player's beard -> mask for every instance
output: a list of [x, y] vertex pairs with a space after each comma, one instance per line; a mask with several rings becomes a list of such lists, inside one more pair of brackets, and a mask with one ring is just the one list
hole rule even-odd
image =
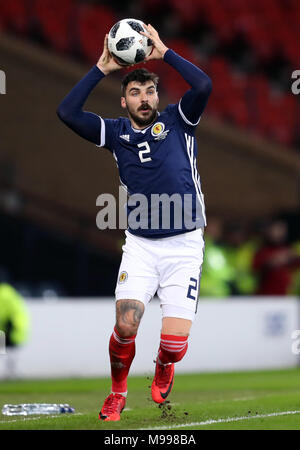
[[141, 127], [145, 127], [148, 125], [149, 125], [154, 122], [157, 116], [157, 108], [151, 108], [152, 110], [150, 116], [146, 117], [147, 118], [142, 118], [128, 108], [128, 105], [127, 107], [127, 111], [129, 116], [137, 125]]

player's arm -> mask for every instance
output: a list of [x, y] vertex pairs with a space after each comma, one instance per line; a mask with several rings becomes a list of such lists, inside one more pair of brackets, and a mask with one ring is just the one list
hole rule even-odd
[[100, 81], [103, 78], [111, 72], [122, 68], [112, 57], [108, 50], [107, 41], [107, 34], [105, 37], [103, 52], [98, 62], [87, 74], [84, 78], [80, 80], [70, 92], [63, 100], [57, 109], [57, 113], [60, 119], [70, 128], [82, 137], [98, 145], [101, 145], [101, 127], [104, 127], [103, 120], [99, 116], [91, 112], [85, 111], [84, 112], [83, 107], [90, 93]]
[[180, 73], [180, 74], [191, 87], [191, 89], [184, 94], [179, 104], [179, 110], [184, 119], [186, 119], [192, 125], [196, 125], [199, 121], [201, 115], [206, 105], [212, 89], [212, 83], [210, 78], [199, 68], [177, 54], [172, 50], [167, 48], [161, 41], [157, 32], [151, 25], [145, 26], [147, 32], [145, 35], [149, 37], [153, 42], [154, 48], [150, 56], [145, 61], [149, 61], [152, 59], [162, 59], [169, 64]]

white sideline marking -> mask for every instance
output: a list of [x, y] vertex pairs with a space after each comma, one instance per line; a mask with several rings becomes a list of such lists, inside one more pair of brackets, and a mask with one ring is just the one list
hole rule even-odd
[[178, 424], [168, 426], [164, 426], [147, 428], [142, 428], [138, 430], [166, 430], [175, 428], [179, 428], [195, 426], [203, 426], [212, 424], [225, 423], [233, 422], [252, 419], [263, 418], [278, 416], [297, 414], [300, 414], [300, 410], [296, 410], [294, 411], [277, 412], [266, 414], [258, 414], [254, 416], [245, 416], [220, 419], [215, 419], [217, 420], [211, 419], [206, 421]]
[[0, 424], [8, 424], [10, 423], [23, 421], [24, 422], [30, 421], [39, 420], [43, 418], [56, 418], [64, 416], [65, 417], [82, 415], [82, 413], [71, 413], [67, 415], [62, 414], [50, 415], [48, 415], [44, 414], [37, 417], [19, 416], [21, 417], [18, 419], [2, 421], [0, 421]]

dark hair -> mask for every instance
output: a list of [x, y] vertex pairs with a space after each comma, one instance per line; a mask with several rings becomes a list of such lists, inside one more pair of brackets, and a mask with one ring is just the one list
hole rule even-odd
[[125, 95], [126, 88], [131, 81], [136, 81], [142, 83], [140, 84], [144, 84], [148, 81], [153, 81], [154, 84], [156, 89], [157, 89], [159, 78], [156, 74], [148, 71], [148, 70], [144, 68], [140, 68], [130, 72], [123, 78], [121, 86], [121, 90], [122, 96], [126, 96]]

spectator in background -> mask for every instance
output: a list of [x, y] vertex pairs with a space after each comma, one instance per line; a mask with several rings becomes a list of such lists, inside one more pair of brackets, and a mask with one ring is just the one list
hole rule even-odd
[[234, 290], [233, 294], [240, 295], [251, 295], [255, 293], [257, 284], [257, 280], [252, 267], [253, 263], [253, 260], [258, 244], [255, 239], [249, 239], [247, 236], [247, 228], [241, 224], [235, 222], [227, 225], [225, 228], [224, 242], [225, 241], [224, 249], [228, 262], [234, 269]]
[[23, 299], [13, 287], [0, 279], [0, 330], [5, 333], [5, 344], [7, 353], [6, 358], [6, 377], [11, 377], [15, 375], [15, 354], [14, 350], [26, 342], [29, 334], [29, 316], [26, 305]]
[[233, 291], [234, 270], [227, 258], [223, 247], [221, 243], [221, 239], [223, 232], [223, 225], [221, 220], [217, 217], [210, 217], [207, 222], [207, 226], [205, 230], [205, 249], [202, 276], [201, 275], [200, 297], [211, 297], [220, 298], [232, 295]]
[[295, 268], [300, 267], [300, 258], [296, 253], [288, 242], [288, 227], [284, 220], [275, 218], [266, 225], [264, 231], [264, 239], [262, 244], [254, 256], [253, 267], [258, 277], [258, 282], [257, 295], [287, 295], [292, 281], [292, 273]]

